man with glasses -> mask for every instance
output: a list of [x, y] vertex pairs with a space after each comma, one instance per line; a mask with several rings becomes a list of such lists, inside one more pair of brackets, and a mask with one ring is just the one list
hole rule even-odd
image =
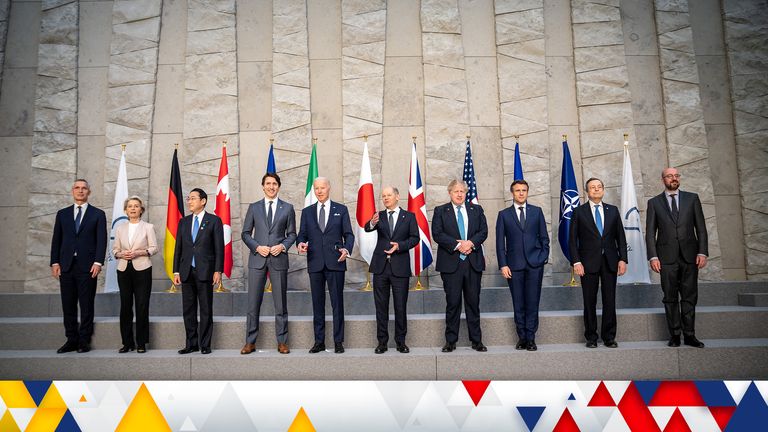
[[665, 168], [661, 176], [666, 190], [648, 201], [646, 216], [646, 236], [647, 254], [652, 270], [660, 274], [666, 318], [670, 336], [668, 347], [680, 347], [682, 332], [684, 344], [698, 348], [703, 348], [704, 344], [696, 338], [694, 323], [698, 289], [697, 285], [698, 271], [706, 266], [708, 253], [708, 235], [701, 203], [697, 194], [679, 190], [681, 176], [676, 168]]

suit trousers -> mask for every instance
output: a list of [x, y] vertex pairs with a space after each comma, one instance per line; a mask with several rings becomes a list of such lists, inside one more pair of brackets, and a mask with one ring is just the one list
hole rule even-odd
[[377, 339], [380, 344], [386, 344], [389, 339], [388, 329], [389, 319], [389, 311], [390, 289], [392, 294], [394, 304], [395, 320], [395, 342], [404, 345], [407, 331], [407, 323], [406, 312], [408, 293], [408, 287], [409, 277], [404, 277], [394, 276], [392, 273], [390, 260], [386, 260], [385, 266], [381, 274], [374, 274], [373, 279], [373, 290], [376, 314], [377, 328]]
[[[186, 281], [182, 281], [182, 296], [183, 314], [186, 336], [186, 348], [194, 347], [207, 348], [211, 346], [213, 323], [213, 308], [212, 304], [213, 294], [212, 280], [202, 280], [198, 279], [197, 272], [193, 267]], [[198, 332], [198, 303], [200, 318]]]
[[473, 269], [468, 259], [461, 260], [456, 271], [452, 273], [441, 273], [446, 299], [446, 324], [445, 337], [447, 343], [456, 343], [458, 339], [462, 301], [463, 297], [467, 325], [470, 342], [482, 342], [482, 337], [480, 325], [480, 318], [479, 303], [481, 279], [482, 273]]
[[[89, 271], [80, 271], [76, 256], [74, 257], [69, 271], [61, 273], [59, 280], [60, 286], [65, 334], [68, 342], [73, 344], [84, 343], [90, 343], [93, 332], [94, 308], [97, 279], [92, 277]], [[78, 304], [80, 309], [80, 322], [78, 326]]]
[[[133, 347], [147, 344], [149, 340], [149, 304], [152, 281], [152, 267], [139, 271], [135, 269], [129, 260], [125, 271], [117, 271], [117, 277], [120, 293], [120, 329], [123, 346]], [[134, 341], [133, 324], [133, 309], [134, 301], [136, 310], [136, 337]]]
[[333, 311], [333, 337], [335, 343], [340, 343], [344, 341], [344, 313], [343, 292], [345, 271], [334, 271], [324, 268], [324, 270], [319, 272], [308, 272], [309, 276], [313, 307], [313, 313], [314, 335], [316, 343], [324, 343], [325, 337], [325, 288], [327, 283], [330, 299]]
[[600, 290], [602, 299], [602, 318], [601, 331], [600, 335], [603, 342], [610, 342], [615, 340], [617, 329], [617, 324], [615, 300], [617, 273], [609, 270], [605, 257], [603, 256], [601, 267], [597, 273], [586, 273], [581, 278], [584, 308], [584, 313], [585, 337], [587, 341], [593, 342], [597, 342], [598, 337], [597, 330], [597, 315], [596, 310], [598, 289]]
[[508, 280], [508, 283], [513, 302], [514, 310], [514, 318], [517, 334], [519, 339], [525, 341], [535, 341], [535, 334], [538, 328], [539, 318], [539, 307], [543, 275], [543, 267], [534, 268], [527, 265], [525, 269], [512, 272], [512, 278]]
[[695, 263], [689, 263], [680, 255], [675, 264], [662, 264], [660, 274], [660, 279], [663, 292], [663, 300], [668, 328], [671, 335], [680, 336], [681, 330], [684, 336], [695, 336], [695, 308], [698, 296], [698, 268]]
[[258, 336], [260, 313], [268, 272], [272, 288], [272, 294], [275, 316], [275, 331], [277, 343], [287, 344], [288, 334], [287, 289], [287, 270], [272, 270], [267, 264], [261, 269], [249, 268], [248, 279], [248, 302], [246, 332], [246, 343], [255, 344]]

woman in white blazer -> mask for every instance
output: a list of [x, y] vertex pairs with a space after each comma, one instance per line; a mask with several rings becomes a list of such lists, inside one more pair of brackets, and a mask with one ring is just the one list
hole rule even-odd
[[[125, 353], [136, 349], [140, 353], [146, 352], [146, 346], [149, 336], [149, 303], [152, 281], [152, 266], [150, 257], [158, 251], [157, 243], [153, 225], [140, 219], [146, 209], [138, 196], [132, 196], [124, 201], [124, 210], [130, 222], [122, 224], [116, 229], [112, 253], [118, 259], [117, 274], [121, 302], [120, 315], [120, 328], [123, 346], [118, 353]], [[133, 334], [133, 307], [134, 299], [136, 306], [136, 340]]]

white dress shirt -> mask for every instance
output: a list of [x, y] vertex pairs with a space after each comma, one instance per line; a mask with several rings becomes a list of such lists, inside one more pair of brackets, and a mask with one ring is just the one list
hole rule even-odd
[[590, 211], [592, 215], [593, 219], [593, 220], [597, 226], [597, 220], [595, 214], [595, 206], [598, 206], [597, 210], [600, 214], [603, 227], [604, 229], [605, 225], [604, 206], [602, 203], [603, 202], [595, 203], [591, 201], [588, 201], [588, 202], [590, 206]]
[[389, 212], [392, 211], [392, 223], [390, 229], [393, 233], [397, 223], [400, 210], [400, 207], [396, 207], [396, 208], [392, 210], [388, 209], [385, 209], [388, 222], [389, 222]]
[[[207, 213], [203, 209], [200, 213], [196, 214], [193, 215], [193, 219], [197, 217], [198, 221], [198, 230], [201, 226], [202, 228], [202, 224], [204, 217], [205, 213]], [[194, 237], [195, 234], [194, 223], [194, 219], [191, 225], [191, 232]]]
[[458, 225], [458, 221], [459, 211], [461, 212], [463, 220], [463, 225], [465, 236], [468, 237], [468, 216], [466, 207], [464, 204], [458, 205], [452, 204], [454, 208], [454, 210], [456, 214], [457, 223]]
[[520, 208], [523, 208], [523, 213], [525, 217], [525, 218], [527, 222], [527, 203], [525, 203], [521, 205], [515, 202], [514, 203], [513, 202], [515, 209], [515, 214], [517, 217], [519, 222], [520, 218]]
[[[85, 203], [80, 205], [81, 209], [82, 209], [81, 214], [81, 223], [83, 219], [84, 221], [85, 214], [88, 207], [88, 203]], [[78, 204], [74, 203], [73, 214], [73, 220], [77, 219], [78, 208]]]
[[330, 205], [331, 201], [330, 199], [325, 202], [326, 203], [321, 203], [320, 201], [317, 202], [316, 211], [316, 220], [319, 222], [321, 206], [325, 204], [325, 226], [327, 227], [330, 214]]
[[272, 220], [267, 219], [268, 225], [270, 222], [271, 224], [274, 219], [275, 213], [276, 213], [278, 197], [276, 196], [275, 198], [271, 199], [265, 197], [265, 210], [264, 208], [265, 214], [265, 218], [268, 218], [269, 214], [269, 203], [272, 202]]

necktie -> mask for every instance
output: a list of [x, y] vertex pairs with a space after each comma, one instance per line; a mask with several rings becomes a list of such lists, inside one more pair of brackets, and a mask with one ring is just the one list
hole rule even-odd
[[75, 220], [75, 229], [76, 233], [79, 233], [81, 223], [82, 215], [82, 206], [77, 206], [77, 212]]
[[679, 215], [679, 210], [676, 199], [676, 194], [670, 194], [671, 200], [671, 208], [672, 216], [674, 221], [677, 222]]
[[319, 214], [319, 218], [318, 223], [321, 231], [324, 231], [326, 226], [325, 208], [325, 204], [321, 204], [321, 208]]
[[522, 229], [523, 228], [524, 230], [526, 222], [526, 218], [523, 205], [522, 207], [521, 205], [519, 208], [520, 213], [519, 220]]
[[601, 215], [599, 209], [600, 205], [594, 205], [595, 211], [595, 222], [597, 226], [599, 232], [602, 237], [603, 234], [603, 223]]
[[269, 205], [267, 215], [267, 223], [269, 228], [273, 227], [272, 226], [273, 214], [273, 209], [272, 207], [273, 201], [269, 201]]
[[[199, 220], [197, 216], [193, 216], [193, 225], [192, 236], [193, 244], [196, 240], [196, 238], [198, 234], [199, 228]], [[194, 252], [193, 254], [191, 264], [191, 265], [194, 269], [195, 266], [195, 261]]]
[[[466, 232], [464, 226], [464, 218], [461, 210], [462, 206], [458, 206], [456, 207], [457, 215], [457, 219], [459, 231], [462, 240], [466, 240]], [[460, 254], [460, 258], [461, 260], [465, 260], [466, 259], [466, 255], [462, 254]]]
[[394, 232], [394, 224], [393, 215], [394, 211], [389, 211], [388, 222], [389, 222], [390, 232], [390, 237], [392, 237]]

